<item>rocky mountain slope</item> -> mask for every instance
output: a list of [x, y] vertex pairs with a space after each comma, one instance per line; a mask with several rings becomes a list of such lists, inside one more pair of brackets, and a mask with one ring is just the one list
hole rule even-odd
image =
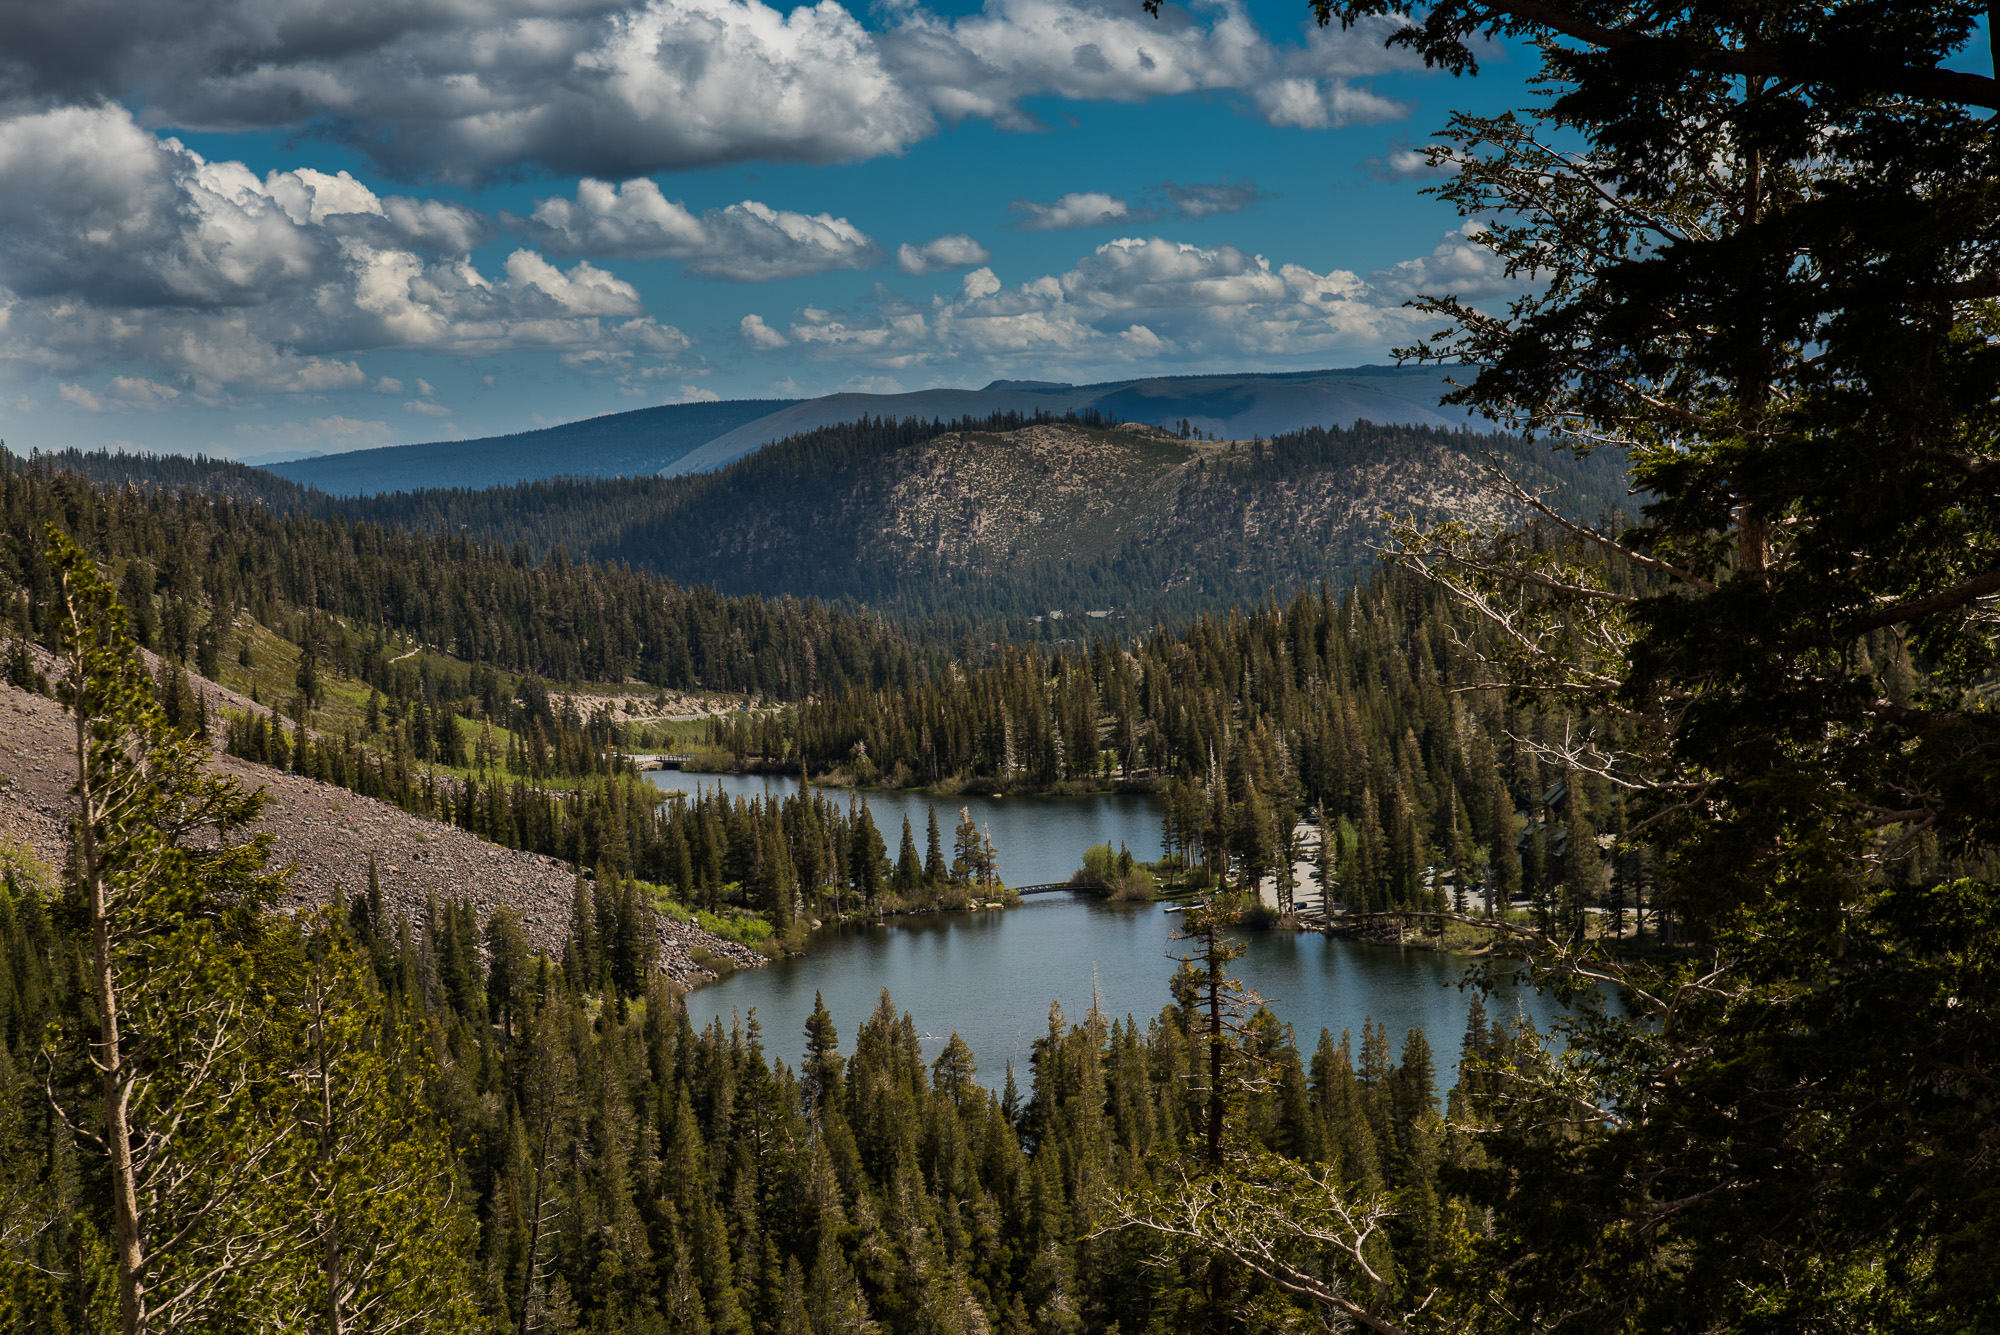
[[[385, 803], [303, 777], [218, 753], [213, 768], [267, 794], [266, 810], [254, 830], [275, 836], [275, 862], [294, 864], [282, 909], [295, 911], [329, 902], [337, 885], [348, 897], [366, 890], [370, 854], [375, 857], [389, 914], [422, 923], [427, 897], [472, 899], [483, 919], [500, 906], [514, 909], [533, 948], [559, 954], [568, 932], [575, 874], [567, 865], [552, 859], [499, 847], [455, 827], [421, 819]], [[64, 858], [67, 794], [76, 774], [70, 748], [73, 724], [60, 705], [46, 697], [0, 683], [0, 841], [25, 849], [52, 867]], [[691, 986], [712, 976], [694, 961], [696, 948], [744, 966], [763, 962], [755, 952], [687, 923], [662, 921], [661, 967], [678, 986]], [[205, 679], [190, 677], [213, 705], [240, 711], [259, 707]]]
[[1199, 441], [1131, 423], [1109, 428], [1054, 421], [1007, 431], [952, 431], [908, 442], [849, 438], [835, 446], [786, 441], [742, 460], [723, 473], [593, 531], [555, 519], [578, 510], [575, 498], [541, 509], [527, 496], [514, 516], [519, 532], [730, 591], [853, 599], [908, 615], [1017, 618], [1098, 611], [1147, 620], [1261, 601], [1323, 578], [1341, 585], [1371, 569], [1389, 538], [1388, 514], [1491, 522], [1513, 517], [1487, 487], [1488, 454], [1581, 515], [1632, 504], [1615, 459], [1578, 460], [1516, 439], [1431, 428], [1361, 426], [1267, 440]]
[[1373, 550], [1388, 540], [1383, 512], [1454, 511], [1480, 522], [1498, 521], [1504, 514], [1469, 454], [1433, 440], [1345, 467], [1301, 468], [1277, 480], [1251, 477], [1261, 457], [1259, 442], [1182, 442], [1157, 432], [1127, 428], [1099, 433], [1051, 424], [1003, 434], [956, 433], [925, 443], [888, 482], [864, 539], [909, 572], [936, 568], [989, 577], [1051, 561], [1073, 563], [1107, 559], [1139, 545], [1157, 552], [1183, 549], [1163, 587], [1200, 578], [1201, 557], [1239, 538], [1257, 553], [1232, 568], [1273, 570], [1272, 558], [1290, 555], [1302, 537], [1320, 548]]
[[1092, 610], [1146, 623], [1257, 603], [1324, 579], [1342, 586], [1369, 573], [1390, 536], [1387, 515], [1491, 521], [1514, 518], [1486, 486], [1493, 462], [1583, 518], [1635, 507], [1619, 457], [1607, 451], [1579, 461], [1562, 447], [1458, 427], [1357, 424], [1219, 441], [1093, 415], [1063, 419], [1014, 415], [957, 423], [875, 420], [816, 428], [758, 450], [715, 472], [680, 477], [560, 478], [480, 490], [449, 489], [341, 499], [236, 464], [145, 456], [64, 454], [47, 462], [82, 471], [98, 484], [226, 494], [285, 513], [368, 522], [550, 553], [622, 564], [729, 594], [813, 598], [866, 606], [930, 634], [1050, 634], [1053, 611], [1070, 618]]

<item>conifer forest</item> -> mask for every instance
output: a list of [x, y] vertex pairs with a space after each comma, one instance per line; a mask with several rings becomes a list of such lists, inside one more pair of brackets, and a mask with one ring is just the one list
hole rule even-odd
[[[1122, 1335], [2000, 1331], [2000, 81], [1984, 2], [1315, 0], [1297, 17], [1384, 39], [1409, 66], [1469, 77], [1503, 44], [1539, 71], [1532, 106], [1454, 115], [1410, 155], [1519, 293], [1410, 297], [1429, 330], [1396, 356], [1449, 368], [1466, 427], [1335, 425], [1221, 442], [1196, 429], [1033, 411], [814, 426], [701, 475], [558, 480], [339, 499], [220, 459], [63, 449], [0, 458], [0, 1328], [24, 1334]], [[1096, 897], [1170, 940], [1147, 1006], [1037, 1006], [1017, 1052], [980, 1051], [882, 986], [872, 1011], [698, 1021], [689, 988], [807, 960], [841, 929], [1026, 918], [1022, 892]], [[1274, 934], [1448, 958], [1462, 1030], [1302, 1020], [1239, 979]], [[1160, 823], [1159, 857], [1093, 845], [1070, 881], [1026, 886], [974, 803], [1141, 800]], [[313, 838], [381, 838], [344, 876], [307, 881]], [[659, 766], [747, 782], [672, 790], [647, 778]], [[744, 316], [742, 342], [800, 343]], [[870, 794], [911, 802], [879, 827]]]

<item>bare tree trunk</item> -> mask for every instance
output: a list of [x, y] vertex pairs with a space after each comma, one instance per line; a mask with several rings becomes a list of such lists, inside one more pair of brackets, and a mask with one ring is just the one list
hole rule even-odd
[[1770, 559], [1771, 524], [1756, 512], [1754, 507], [1747, 502], [1736, 507], [1735, 514], [1739, 569], [1761, 581], [1767, 578]]
[[136, 1191], [136, 1170], [132, 1153], [129, 1114], [131, 1071], [123, 1053], [117, 981], [112, 958], [111, 929], [104, 872], [96, 839], [98, 796], [93, 787], [89, 753], [90, 727], [85, 711], [87, 683], [82, 644], [76, 645], [71, 667], [72, 702], [78, 779], [78, 848], [81, 871], [89, 901], [94, 977], [101, 1020], [99, 1067], [114, 1208], [122, 1335], [144, 1335], [148, 1327], [144, 1278], [145, 1256]]
[[534, 1209], [528, 1244], [518, 1329], [519, 1335], [528, 1335], [538, 1260], [537, 1255], [546, 1205], [544, 1195], [545, 1177], [548, 1160], [548, 1143], [552, 1127], [553, 1113], [545, 1108], [541, 1116], [533, 1203]]
[[1209, 944], [1208, 983], [1211, 1031], [1209, 1036], [1210, 1058], [1207, 1141], [1209, 1166], [1218, 1173], [1223, 1166], [1223, 1144], [1226, 1107], [1223, 1086], [1225, 1053], [1222, 1020], [1222, 964], [1215, 939], [1220, 933], [1219, 927], [1212, 919], [1208, 929], [1211, 940]]
[[[321, 1110], [320, 1143], [322, 1165], [331, 1173], [334, 1161], [332, 1079], [325, 1031], [326, 995], [320, 982], [316, 980], [314, 996], [314, 1031]], [[327, 1290], [325, 1316], [328, 1335], [344, 1335], [344, 1315], [341, 1294], [343, 1257], [339, 1209], [337, 1204], [329, 1210], [324, 1231], [323, 1260]]]
[[[1208, 924], [1208, 995], [1211, 1030], [1209, 1037], [1210, 1048], [1207, 1146], [1210, 1169], [1219, 1175], [1224, 1165], [1224, 1137], [1226, 1102], [1224, 1091], [1223, 966], [1220, 937], [1221, 926], [1215, 915], [1211, 915]], [[1228, 1306], [1230, 1278], [1222, 1257], [1211, 1254], [1208, 1262], [1212, 1329], [1216, 1335], [1227, 1335], [1231, 1328]]]
[[[1771, 522], [1752, 504], [1746, 501], [1734, 508], [1739, 571], [1767, 585], [1770, 559]], [[1763, 431], [1763, 412], [1768, 402], [1770, 377], [1768, 337], [1760, 326], [1754, 366], [1746, 368], [1739, 386], [1739, 411], [1744, 414], [1751, 432]], [[1760, 220], [1763, 188], [1761, 151], [1753, 148], [1746, 155], [1742, 215], [1746, 228], [1754, 228]], [[1753, 101], [1761, 95], [1764, 81], [1761, 75], [1750, 75], [1745, 78], [1745, 101]]]

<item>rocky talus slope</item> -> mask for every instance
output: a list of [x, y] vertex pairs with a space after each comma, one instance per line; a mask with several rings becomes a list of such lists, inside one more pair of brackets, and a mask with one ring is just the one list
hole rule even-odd
[[[275, 861], [294, 865], [282, 907], [293, 911], [329, 902], [337, 884], [350, 896], [367, 887], [369, 854], [375, 855], [389, 913], [421, 923], [427, 897], [471, 899], [483, 916], [503, 906], [515, 910], [534, 949], [559, 953], [568, 930], [575, 875], [566, 864], [542, 856], [502, 848], [455, 827], [425, 820], [385, 803], [310, 779], [220, 754], [211, 762], [218, 771], [269, 794], [257, 831], [275, 836]], [[71, 752], [73, 723], [58, 703], [39, 695], [0, 684], [0, 839], [27, 849], [53, 867], [63, 861], [68, 792], [76, 774]], [[714, 976], [695, 962], [696, 949], [743, 966], [764, 962], [756, 952], [688, 923], [662, 921], [660, 965], [676, 985], [690, 987]], [[257, 707], [204, 679], [190, 678], [211, 700], [234, 710]]]

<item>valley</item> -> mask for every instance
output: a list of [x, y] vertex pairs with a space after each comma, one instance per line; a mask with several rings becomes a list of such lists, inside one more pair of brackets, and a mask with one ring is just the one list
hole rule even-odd
[[0, 1331], [52, 1335], [1982, 1335], [2000, 1324], [2000, 1], [1461, 0], [1085, 5], [610, 0], [339, 5], [52, 0], [0, 9]]

